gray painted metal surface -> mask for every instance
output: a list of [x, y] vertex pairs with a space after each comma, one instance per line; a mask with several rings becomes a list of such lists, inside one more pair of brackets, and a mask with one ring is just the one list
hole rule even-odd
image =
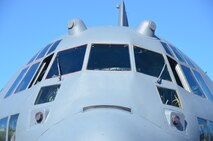
[[[213, 102], [207, 98], [203, 98], [192, 93], [177, 85], [172, 70], [168, 67], [168, 71], [171, 76], [172, 81], [162, 80], [161, 84], [156, 83], [158, 78], [140, 73], [136, 71], [135, 61], [133, 47], [136, 46], [162, 54], [168, 66], [168, 60], [166, 58], [166, 53], [161, 43], [163, 40], [154, 37], [151, 33], [143, 34], [139, 30], [121, 26], [115, 27], [97, 27], [87, 29], [83, 22], [79, 20], [74, 20], [69, 27], [69, 35], [62, 36], [62, 41], [56, 49], [52, 60], [44, 76], [46, 78], [55, 57], [58, 52], [82, 45], [87, 44], [87, 48], [83, 65], [82, 70], [78, 72], [68, 74], [62, 76], [61, 81], [57, 77], [49, 79], [43, 79], [42, 81], [30, 88], [8, 97], [9, 98], [3, 98], [20, 72], [14, 77], [0, 93], [0, 119], [14, 114], [19, 113], [19, 116], [16, 129], [16, 141], [57, 141], [62, 140], [85, 141], [93, 141], [97, 140], [102, 141], [152, 141], [156, 140], [169, 141], [196, 141], [200, 140], [200, 136], [199, 127], [197, 119], [199, 117], [213, 122], [213, 113], [208, 110], [213, 107]], [[131, 67], [131, 71], [109, 71], [87, 70], [87, 66], [91, 45], [95, 43], [112, 44], [125, 44], [129, 45]], [[34, 105], [36, 99], [41, 88], [45, 86], [55, 85], [60, 84], [61, 86], [54, 101], [38, 105]], [[180, 108], [168, 105], [162, 103], [156, 86], [172, 89], [177, 91], [182, 106]], [[173, 114], [178, 115], [181, 119], [181, 123], [184, 125], [181, 131], [171, 123], [171, 117]], [[202, 75], [212, 94], [213, 92], [213, 83], [197, 65], [196, 70]], [[41, 123], [36, 123], [35, 114], [42, 111], [44, 117]], [[42, 61], [44, 57], [32, 63]], [[179, 64], [183, 63], [174, 58]], [[190, 68], [190, 65], [184, 64]]]

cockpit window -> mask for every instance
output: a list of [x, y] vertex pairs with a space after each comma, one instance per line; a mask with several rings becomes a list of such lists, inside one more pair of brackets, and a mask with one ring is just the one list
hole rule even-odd
[[54, 50], [55, 52], [55, 50], [61, 41], [62, 40], [57, 40], [51, 47], [48, 52], [47, 54], [49, 54], [53, 52]]
[[8, 117], [5, 118], [1, 119], [0, 120], [0, 141], [6, 141], [7, 129], [7, 125]]
[[170, 66], [172, 70], [174, 76], [177, 84], [181, 87], [183, 88], [183, 85], [181, 81], [179, 76], [178, 65], [176, 61], [168, 56], [167, 56]]
[[38, 56], [39, 52], [35, 54], [30, 60], [27, 64], [27, 65], [33, 62], [37, 56]]
[[170, 89], [166, 88], [158, 87], [158, 91], [163, 104], [169, 105], [177, 107], [181, 107], [181, 103], [179, 98], [175, 90]]
[[27, 73], [17, 88], [15, 92], [16, 93], [21, 92], [19, 91], [25, 90], [30, 82], [36, 71], [39, 65], [39, 63], [35, 63], [37, 64], [32, 65], [30, 69], [29, 69]]
[[45, 74], [51, 60], [53, 56], [53, 54], [49, 56], [44, 59], [39, 68], [36, 74], [32, 80], [29, 86], [29, 88], [34, 85], [35, 85], [40, 82], [43, 78], [44, 74]]
[[25, 74], [28, 69], [29, 68], [25, 68], [25, 69], [21, 71], [21, 72], [12, 85], [8, 91], [5, 96], [5, 98], [11, 95], [11, 93], [12, 95], [14, 91], [17, 86]]
[[54, 86], [49, 86], [41, 88], [41, 89], [36, 99], [35, 104], [36, 105], [50, 102], [54, 101], [55, 98], [57, 94], [57, 92], [60, 87], [60, 85], [52, 85]]
[[181, 67], [186, 78], [190, 88], [193, 93], [200, 96], [205, 97], [205, 96], [198, 83], [192, 73], [190, 69], [182, 65], [181, 66]]
[[178, 59], [180, 61], [184, 63], [186, 63], [186, 62], [181, 54], [178, 49], [170, 45], [170, 46], [172, 49], [174, 53]]
[[50, 78], [55, 77], [59, 75], [59, 69], [61, 74], [62, 75], [74, 72], [79, 71], [82, 69], [84, 59], [86, 48], [87, 45], [81, 45], [83, 46], [73, 48], [63, 51], [59, 52], [56, 57], [47, 76], [47, 78]]
[[8, 135], [8, 141], [15, 141], [16, 139], [16, 128], [17, 122], [19, 115], [20, 114], [14, 114], [16, 115], [12, 115], [10, 118], [9, 122]]
[[49, 44], [41, 51], [36, 59], [37, 60], [43, 57], [44, 57], [44, 56], [52, 44], [51, 42], [50, 44]]
[[196, 72], [198, 71], [193, 71], [195, 75], [196, 79], [197, 77], [198, 82], [201, 86], [204, 92], [209, 99], [213, 101], [213, 96], [208, 87], [200, 73]]
[[127, 71], [131, 70], [130, 61], [129, 50], [128, 45], [104, 44], [93, 44], [91, 47], [91, 48], [88, 65], [87, 68], [89, 70], [94, 70], [111, 71]]
[[173, 57], [173, 55], [169, 47], [166, 43], [162, 42], [161, 43], [167, 54], [168, 54]]
[[210, 141], [213, 141], [213, 122], [211, 121], [209, 121], [209, 127], [210, 133], [209, 132], [210, 135], [210, 139], [211, 137]]
[[185, 55], [184, 56], [184, 57], [189, 66], [190, 66], [195, 69], [196, 68], [194, 64], [191, 60], [190, 58]]
[[151, 51], [138, 47], [135, 46], [134, 48], [134, 52], [136, 64], [136, 68], [137, 72], [139, 72], [156, 77], [160, 77], [158, 76], [160, 75], [162, 70], [164, 71], [162, 74], [162, 79], [171, 81], [171, 78], [168, 71], [167, 66], [166, 66], [164, 70], [163, 70], [165, 63], [165, 61], [162, 55], [158, 53]]
[[200, 141], [208, 141], [209, 139], [209, 130], [207, 122], [207, 120], [201, 118], [197, 118], [199, 126], [200, 134]]

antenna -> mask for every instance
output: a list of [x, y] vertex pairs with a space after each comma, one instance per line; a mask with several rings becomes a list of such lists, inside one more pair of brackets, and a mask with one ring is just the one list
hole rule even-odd
[[117, 6], [117, 7], [119, 10], [119, 21], [118, 19], [119, 26], [124, 26], [128, 27], [129, 26], [128, 22], [127, 13], [126, 15], [125, 4], [123, 0], [122, 3]]

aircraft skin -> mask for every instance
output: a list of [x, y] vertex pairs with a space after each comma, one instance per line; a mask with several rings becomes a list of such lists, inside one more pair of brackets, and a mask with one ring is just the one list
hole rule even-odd
[[[178, 85], [175, 75], [168, 58], [172, 58], [181, 69], [181, 65], [196, 71], [201, 75], [210, 92], [213, 93], [213, 83], [203, 71], [193, 62], [194, 68], [187, 63], [183, 63], [176, 57], [175, 53], [171, 50], [173, 56], [169, 55], [163, 47], [162, 42], [172, 47], [170, 43], [153, 35], [149, 34], [138, 29], [133, 29], [126, 26], [108, 26], [91, 28], [87, 29], [81, 20], [74, 20], [68, 25], [70, 33], [53, 41], [61, 40], [56, 49], [52, 53], [47, 54], [43, 57], [23, 66], [0, 93], [0, 141], [58, 141], [60, 140], [85, 141], [153, 141], [157, 140], [164, 141], [189, 141], [212, 140], [211, 136], [212, 131], [211, 121], [213, 121], [213, 112], [210, 110], [213, 106], [213, 102], [210, 95], [200, 96], [192, 92], [182, 69], [176, 70], [183, 86]], [[90, 53], [95, 44], [102, 45], [123, 45], [128, 48], [130, 65], [129, 70], [125, 70], [114, 68], [109, 68], [108, 70], [88, 69], [88, 64], [90, 60]], [[156, 77], [139, 72], [136, 65], [135, 46], [162, 55], [166, 65], [161, 72], [167, 70], [171, 80], [164, 80], [160, 74]], [[53, 55], [41, 81], [35, 84], [30, 85], [37, 73], [33, 74], [26, 89], [16, 93], [18, 84], [10, 96], [6, 95], [16, 79], [25, 68], [30, 67], [39, 62], [43, 61], [51, 55]], [[72, 72], [62, 75], [63, 71], [57, 59], [58, 53], [72, 49], [84, 45], [86, 47], [81, 70]], [[41, 89], [48, 86], [56, 86], [60, 85], [58, 89], [55, 98], [46, 103], [36, 104]], [[176, 91], [177, 96], [174, 100], [179, 100], [178, 103], [168, 104], [168, 100], [165, 104], [160, 94], [160, 88], [163, 88]], [[55, 61], [59, 74], [48, 79], [48, 75]], [[208, 124], [208, 131], [201, 129], [198, 118], [203, 119], [204, 123]], [[3, 119], [7, 116], [5, 134], [4, 136]], [[12, 117], [18, 114], [17, 121], [12, 123]], [[15, 131], [9, 131], [10, 124], [15, 126]], [[148, 21], [144, 22], [149, 26], [154, 23]], [[204, 89], [197, 79], [202, 91]], [[39, 75], [39, 67], [35, 70]], [[68, 60], [67, 66], [71, 63]], [[200, 132], [204, 133], [201, 137]], [[15, 133], [10, 136], [11, 132]]]

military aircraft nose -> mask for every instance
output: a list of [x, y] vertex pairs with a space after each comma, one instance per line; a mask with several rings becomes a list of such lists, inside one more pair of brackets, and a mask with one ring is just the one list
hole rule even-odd
[[[75, 141], [141, 141], [142, 136], [144, 139], [144, 133], [143, 133], [146, 129], [143, 132], [140, 128], [141, 124], [137, 122], [140, 119], [135, 118], [133, 114], [129, 111], [127, 109], [125, 110], [119, 109], [115, 109], [115, 107], [104, 109], [106, 108], [88, 109], [84, 111], [75, 115], [70, 115], [69, 117], [57, 124], [53, 127], [51, 128], [40, 137], [39, 141], [45, 141], [50, 140], [52, 141], [67, 140], [67, 139]], [[146, 123], [143, 124], [146, 126]]]

